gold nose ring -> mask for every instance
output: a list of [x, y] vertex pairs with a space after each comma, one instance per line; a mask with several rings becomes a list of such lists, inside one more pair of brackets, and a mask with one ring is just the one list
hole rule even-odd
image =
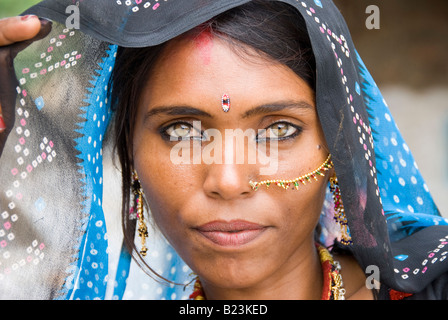
[[334, 166], [331, 160], [331, 154], [329, 154], [325, 161], [315, 170], [299, 177], [291, 180], [283, 180], [279, 179], [275, 180], [266, 180], [258, 182], [249, 181], [250, 186], [254, 191], [258, 190], [260, 186], [265, 185], [268, 189], [271, 184], [274, 184], [286, 190], [290, 187], [297, 189], [299, 189], [300, 184], [305, 185], [305, 184], [313, 181], [313, 178], [316, 182], [318, 180], [318, 176], [325, 176], [325, 172], [329, 170]]

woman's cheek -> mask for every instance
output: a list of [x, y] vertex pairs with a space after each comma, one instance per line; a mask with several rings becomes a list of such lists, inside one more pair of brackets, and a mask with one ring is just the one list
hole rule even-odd
[[165, 158], [162, 152], [158, 153], [151, 152], [147, 158], [143, 153], [137, 156], [135, 161], [145, 197], [154, 220], [159, 228], [165, 233], [171, 234], [173, 229], [179, 224], [179, 214], [184, 207], [193, 191], [193, 178], [188, 174], [193, 171], [190, 166], [174, 164]]

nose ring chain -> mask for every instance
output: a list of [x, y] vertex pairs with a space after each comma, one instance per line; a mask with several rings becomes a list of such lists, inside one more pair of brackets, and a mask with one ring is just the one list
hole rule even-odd
[[313, 178], [316, 182], [318, 180], [318, 176], [324, 176], [326, 171], [330, 170], [333, 166], [333, 162], [331, 160], [331, 154], [329, 154], [325, 161], [316, 169], [313, 171], [294, 179], [290, 180], [283, 180], [279, 179], [273, 180], [266, 180], [258, 182], [249, 181], [250, 186], [254, 191], [258, 190], [260, 186], [265, 185], [268, 189], [271, 184], [274, 184], [286, 190], [290, 187], [292, 188], [299, 189], [299, 186], [313, 181]]

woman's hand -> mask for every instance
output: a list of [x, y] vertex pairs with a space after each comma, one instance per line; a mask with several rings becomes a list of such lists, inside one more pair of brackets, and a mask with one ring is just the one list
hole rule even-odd
[[40, 21], [37, 16], [31, 15], [21, 16], [6, 18], [0, 20], [0, 46], [5, 46], [13, 43], [31, 39], [32, 38], [37, 35], [40, 29], [41, 25]]
[[22, 16], [7, 18], [0, 20], [0, 157], [2, 154], [7, 138], [13, 127], [15, 120], [15, 103], [17, 95], [16, 89], [19, 84], [15, 74], [14, 66], [13, 62], [18, 53], [23, 50], [36, 40], [42, 39], [51, 32], [52, 24], [49, 20], [41, 19], [33, 15]]
[[[36, 36], [39, 32], [41, 28], [41, 23], [37, 16], [31, 15], [21, 16], [6, 18], [0, 20], [0, 47], [9, 45], [18, 42], [31, 39]], [[6, 125], [3, 116], [1, 102], [0, 100], [0, 134], [6, 129]]]

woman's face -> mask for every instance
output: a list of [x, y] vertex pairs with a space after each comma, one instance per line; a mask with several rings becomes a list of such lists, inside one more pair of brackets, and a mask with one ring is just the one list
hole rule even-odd
[[[305, 249], [313, 246], [313, 235], [323, 204], [328, 175], [298, 188], [285, 190], [276, 186], [262, 187], [257, 191], [250, 189], [249, 180], [293, 179], [314, 170], [324, 162], [328, 154], [315, 107], [314, 94], [310, 87], [289, 68], [262, 58], [237, 54], [223, 41], [202, 33], [198, 38], [182, 38], [171, 41], [164, 50], [151, 73], [138, 106], [133, 143], [134, 153], [134, 166], [138, 173], [145, 196], [157, 225], [183, 259], [205, 282], [221, 287], [244, 288], [286, 274], [301, 262]], [[262, 150], [264, 145], [272, 167], [268, 171], [266, 162], [248, 160], [249, 151], [254, 145]], [[241, 134], [255, 132], [256, 136], [247, 134], [243, 144], [237, 143], [230, 133], [238, 133], [237, 128]], [[231, 110], [224, 112], [221, 103], [222, 94], [229, 94]], [[237, 157], [245, 152], [244, 161]]]

